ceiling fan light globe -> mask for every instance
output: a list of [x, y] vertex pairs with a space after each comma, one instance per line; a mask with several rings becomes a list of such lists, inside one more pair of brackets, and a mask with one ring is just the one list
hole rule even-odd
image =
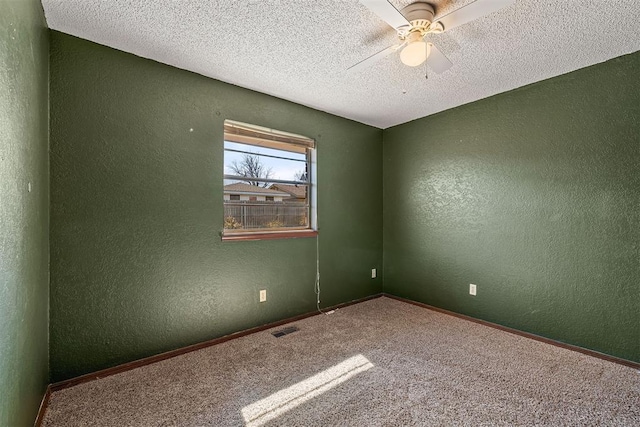
[[400, 53], [400, 58], [403, 64], [413, 67], [418, 66], [425, 62], [427, 58], [428, 54], [428, 47], [426, 41], [420, 40], [409, 43]]

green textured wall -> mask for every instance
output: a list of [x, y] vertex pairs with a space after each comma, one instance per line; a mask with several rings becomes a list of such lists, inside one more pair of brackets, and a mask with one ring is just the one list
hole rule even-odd
[[[316, 253], [316, 238], [245, 242], [221, 242], [219, 234], [222, 227], [223, 121], [228, 118], [310, 136], [317, 139], [318, 157], [320, 250], [323, 305], [330, 305], [382, 292], [382, 279], [370, 280], [370, 269], [382, 265], [382, 131], [266, 95], [250, 91], [59, 33], [51, 32], [51, 373], [56, 381], [302, 313], [315, 310], [314, 282]], [[268, 289], [268, 302], [258, 304], [258, 289]]]
[[[640, 52], [385, 130], [383, 155], [384, 175], [384, 286], [386, 292], [627, 359], [640, 362], [640, 100]], [[478, 296], [468, 294], [469, 283], [478, 284]]]
[[32, 426], [48, 381], [48, 265], [49, 255], [48, 96], [48, 31], [39, 1], [0, 0], [0, 426]]

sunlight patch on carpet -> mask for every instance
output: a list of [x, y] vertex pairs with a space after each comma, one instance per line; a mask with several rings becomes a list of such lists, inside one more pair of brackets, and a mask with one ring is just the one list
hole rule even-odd
[[249, 405], [245, 406], [241, 411], [247, 427], [254, 427], [260, 426], [309, 400], [318, 396], [357, 375], [375, 366], [363, 355], [356, 355], [311, 377]]

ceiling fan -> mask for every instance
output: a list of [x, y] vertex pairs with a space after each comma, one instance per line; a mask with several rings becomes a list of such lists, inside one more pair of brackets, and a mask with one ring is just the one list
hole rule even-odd
[[386, 0], [358, 0], [364, 5], [395, 29], [399, 39], [398, 43], [379, 52], [348, 68], [348, 71], [356, 71], [369, 67], [390, 54], [400, 50], [400, 59], [406, 65], [414, 67], [423, 63], [428, 60], [428, 65], [437, 73], [443, 73], [453, 65], [449, 59], [432, 43], [425, 40], [426, 35], [441, 33], [479, 18], [498, 10], [506, 6], [516, 0], [476, 0], [454, 11], [435, 20], [435, 9], [431, 4], [419, 1], [409, 5], [399, 11]]

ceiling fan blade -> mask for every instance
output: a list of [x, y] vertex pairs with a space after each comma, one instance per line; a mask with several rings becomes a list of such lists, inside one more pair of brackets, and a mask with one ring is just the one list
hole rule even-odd
[[397, 45], [394, 45], [376, 53], [352, 66], [347, 69], [348, 72], [354, 72], [371, 66], [380, 60], [392, 53], [400, 49], [405, 44], [401, 44]]
[[358, 0], [365, 6], [395, 29], [404, 26], [410, 25], [406, 18], [391, 4], [386, 0]]
[[446, 71], [453, 66], [452, 62], [435, 46], [430, 42], [430, 51], [429, 55], [427, 59], [427, 65], [431, 68], [437, 73], [440, 74]]
[[446, 15], [437, 19], [436, 22], [439, 22], [444, 26], [444, 32], [482, 17], [500, 9], [514, 2], [516, 0], [477, 0]]

